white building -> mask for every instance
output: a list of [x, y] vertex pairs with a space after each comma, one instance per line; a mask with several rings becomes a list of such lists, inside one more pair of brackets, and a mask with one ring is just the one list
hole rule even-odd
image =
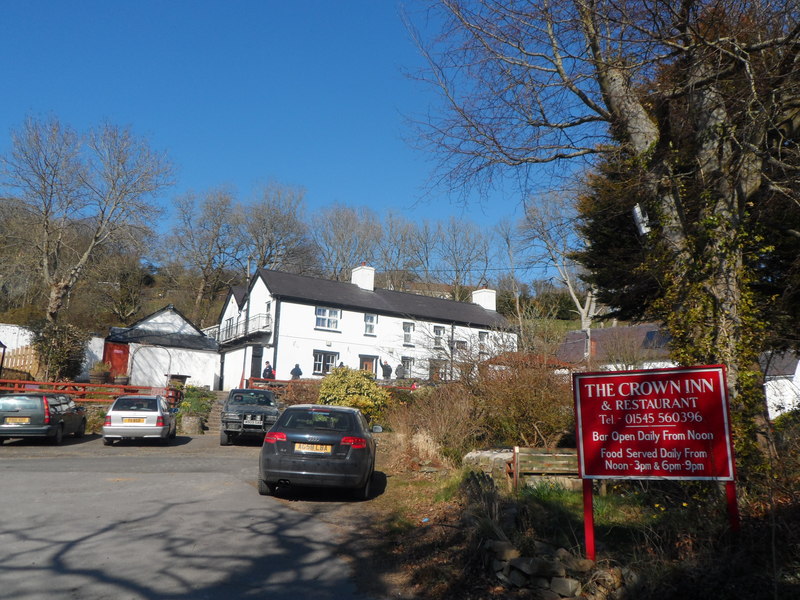
[[126, 328], [112, 327], [110, 335], [105, 338], [102, 355], [103, 361], [111, 363], [112, 375], [129, 374], [131, 385], [139, 386], [162, 387], [175, 380], [195, 386], [216, 389], [219, 384], [219, 356], [216, 342], [199, 330], [172, 305], [168, 306], [147, 316]]
[[496, 291], [487, 289], [475, 290], [471, 304], [374, 287], [374, 268], [363, 265], [353, 270], [351, 282], [339, 282], [263, 269], [258, 270], [247, 288], [233, 288], [226, 301], [217, 327], [206, 332], [218, 341], [221, 357], [221, 389], [230, 389], [253, 377], [260, 377], [265, 361], [272, 363], [277, 379], [289, 379], [291, 370], [298, 364], [305, 377], [321, 377], [338, 365], [371, 371], [381, 378], [381, 363], [386, 360], [393, 369], [403, 364], [404, 378], [439, 379], [457, 378], [457, 365], [489, 358], [504, 351], [516, 350], [517, 338], [506, 320], [496, 312]]

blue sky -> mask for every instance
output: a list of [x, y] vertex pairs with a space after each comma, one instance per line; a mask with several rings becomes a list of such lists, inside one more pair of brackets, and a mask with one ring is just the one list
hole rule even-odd
[[[445, 219], [453, 215], [484, 223], [518, 215], [518, 198], [497, 199], [488, 215], [476, 204], [466, 213], [442, 191], [424, 194], [434, 157], [410, 146], [406, 140], [412, 135], [405, 117], [424, 114], [434, 98], [431, 91], [405, 76], [423, 62], [404, 27], [397, 0], [230, 0], [226, 1], [76, 0], [0, 0], [0, 56], [4, 92], [0, 97], [0, 153], [8, 150], [9, 132], [19, 126], [26, 116], [56, 116], [80, 131], [104, 121], [131, 126], [135, 132], [148, 138], [154, 148], [165, 151], [176, 167], [176, 185], [165, 194], [164, 203], [189, 190], [200, 191], [223, 185], [234, 187], [241, 199], [248, 199], [256, 187], [269, 181], [305, 188], [309, 210], [335, 202], [382, 211], [391, 207], [416, 220]], [[421, 4], [408, 0], [410, 11], [419, 10]]]

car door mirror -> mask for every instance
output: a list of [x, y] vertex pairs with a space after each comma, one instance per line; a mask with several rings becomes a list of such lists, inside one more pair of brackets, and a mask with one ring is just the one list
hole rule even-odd
[[373, 425], [371, 429], [372, 433], [382, 433], [383, 431], [382, 427], [379, 425]]

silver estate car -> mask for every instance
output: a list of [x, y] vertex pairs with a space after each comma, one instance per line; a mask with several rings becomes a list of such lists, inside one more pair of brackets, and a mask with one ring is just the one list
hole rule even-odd
[[104, 445], [110, 445], [115, 441], [125, 439], [153, 439], [161, 441], [165, 446], [172, 439], [176, 438], [176, 424], [175, 413], [169, 406], [165, 398], [161, 396], [130, 395], [118, 397], [107, 412], [103, 428], [103, 441]]

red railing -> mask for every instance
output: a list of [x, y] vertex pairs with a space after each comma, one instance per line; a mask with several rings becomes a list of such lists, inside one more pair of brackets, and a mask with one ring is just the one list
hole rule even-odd
[[98, 384], [67, 382], [46, 382], [0, 379], [0, 392], [52, 391], [68, 394], [73, 397], [76, 401], [109, 402], [113, 401], [117, 396], [133, 394], [164, 395], [173, 403], [181, 400], [182, 392], [176, 388], [155, 387], [124, 385], [109, 383]]

